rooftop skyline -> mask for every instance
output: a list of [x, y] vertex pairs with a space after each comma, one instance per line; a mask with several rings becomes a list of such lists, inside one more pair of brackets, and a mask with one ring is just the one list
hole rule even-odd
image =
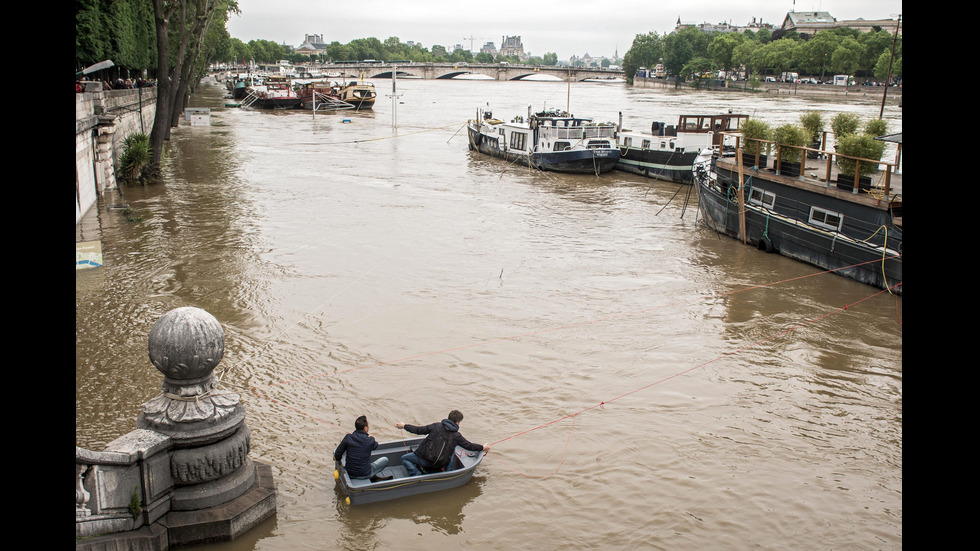
[[230, 35], [245, 42], [261, 39], [298, 47], [307, 34], [321, 34], [326, 42], [346, 43], [359, 38], [375, 37], [382, 41], [393, 36], [404, 42], [415, 42], [430, 50], [433, 44], [451, 48], [457, 44], [476, 52], [487, 42], [494, 42], [499, 49], [502, 36], [521, 36], [525, 51], [538, 57], [553, 51], [561, 59], [586, 55], [611, 57], [617, 49], [621, 57], [627, 52], [636, 35], [654, 31], [664, 36], [673, 30], [679, 18], [684, 23], [727, 23], [741, 27], [755, 19], [778, 26], [789, 11], [826, 11], [838, 19], [894, 19], [902, 10], [902, 0], [823, 0], [804, 4], [795, 0], [748, 0], [736, 3], [724, 0], [695, 0], [668, 8], [643, 0], [622, 0], [614, 4], [598, 4], [591, 0], [533, 0], [529, 1], [501, 0], [492, 4], [460, 3], [447, 0], [374, 0], [366, 10], [363, 4], [326, 5], [316, 0], [283, 0], [274, 4], [264, 0], [238, 0], [241, 15], [232, 14], [227, 25]]

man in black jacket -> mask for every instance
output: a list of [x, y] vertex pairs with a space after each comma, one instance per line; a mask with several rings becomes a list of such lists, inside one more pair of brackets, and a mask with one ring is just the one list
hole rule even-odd
[[380, 478], [375, 475], [380, 472], [389, 464], [388, 457], [381, 457], [371, 462], [371, 452], [379, 446], [374, 437], [368, 436], [369, 424], [366, 417], [362, 415], [355, 420], [355, 431], [346, 435], [334, 452], [334, 459], [339, 462], [346, 451], [347, 456], [345, 470], [352, 479], [369, 479], [373, 482], [392, 479], [390, 477]]
[[457, 410], [453, 410], [449, 414], [448, 418], [433, 424], [422, 426], [417, 426], [399, 422], [394, 425], [398, 428], [403, 429], [414, 434], [427, 434], [425, 438], [414, 451], [402, 456], [401, 461], [407, 472], [408, 476], [415, 476], [421, 474], [423, 470], [428, 471], [435, 471], [444, 470], [451, 462], [454, 450], [457, 445], [467, 450], [488, 452], [491, 447], [487, 444], [481, 445], [472, 443], [465, 439], [459, 432], [459, 424], [463, 418], [463, 414]]

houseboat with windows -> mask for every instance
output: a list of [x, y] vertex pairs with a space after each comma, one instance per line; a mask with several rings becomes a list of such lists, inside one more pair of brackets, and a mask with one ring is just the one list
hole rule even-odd
[[[616, 169], [657, 179], [686, 184], [693, 183], [694, 166], [702, 152], [706, 152], [705, 161], [713, 150], [723, 153], [733, 153], [733, 146], [728, 146], [727, 151], [722, 141], [723, 136], [739, 132], [742, 123], [748, 119], [749, 115], [728, 113], [713, 115], [681, 115], [676, 126], [654, 121], [650, 133], [621, 130], [617, 133], [617, 140], [620, 151], [620, 157]], [[623, 117], [620, 113], [620, 126]]]
[[469, 149], [475, 151], [541, 170], [568, 173], [593, 173], [597, 175], [612, 170], [619, 160], [619, 151], [616, 145], [616, 126], [612, 123], [595, 123], [591, 118], [577, 117], [561, 110], [544, 111], [532, 114], [529, 107], [527, 117], [517, 116], [508, 122], [495, 119], [490, 111], [477, 111], [477, 118], [467, 122]]
[[292, 87], [289, 77], [278, 75], [272, 75], [265, 78], [262, 84], [251, 85], [247, 89], [246, 95], [241, 103], [241, 107], [254, 107], [262, 109], [294, 109], [300, 107], [300, 98]]
[[341, 85], [337, 86], [337, 92], [340, 100], [349, 104], [353, 105], [355, 110], [368, 110], [373, 109], [377, 96], [377, 91], [372, 83], [364, 81], [362, 73], [361, 80], [347, 82]]
[[696, 167], [695, 181], [701, 217], [710, 228], [767, 252], [774, 252], [888, 291], [897, 295], [902, 295], [902, 180], [900, 172], [901, 134], [877, 138], [891, 143], [896, 147], [894, 161], [859, 159], [857, 165], [872, 166], [876, 176], [869, 179], [859, 178], [857, 186], [835, 166], [836, 150], [819, 150], [819, 159], [805, 159], [803, 167], [790, 171], [788, 165], [780, 160], [784, 146], [778, 147], [776, 156], [746, 155], [743, 161], [740, 148], [735, 156], [713, 156], [710, 165]]

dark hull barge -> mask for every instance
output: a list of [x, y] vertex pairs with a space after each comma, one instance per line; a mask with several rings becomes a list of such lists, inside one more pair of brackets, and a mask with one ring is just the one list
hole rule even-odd
[[[738, 239], [761, 250], [780, 254], [896, 294], [902, 295], [902, 209], [901, 176], [896, 169], [898, 163], [879, 162], [884, 168], [876, 182], [854, 184], [831, 168], [835, 151], [818, 151], [819, 158], [802, 167], [793, 169], [777, 160], [747, 156], [741, 164], [732, 156], [714, 156], [709, 167], [696, 168], [695, 182], [698, 193], [699, 211], [706, 225], [718, 232]], [[901, 136], [897, 136], [899, 157]]]
[[383, 456], [388, 458], [390, 464], [377, 476], [382, 477], [392, 476], [391, 480], [375, 482], [365, 479], [351, 479], [345, 470], [346, 454], [335, 465], [336, 469], [334, 475], [349, 504], [355, 505], [389, 500], [444, 490], [461, 486], [468, 482], [484, 457], [484, 452], [472, 452], [457, 446], [454, 451], [453, 459], [448, 467], [443, 471], [409, 477], [401, 463], [401, 456], [415, 449], [425, 437], [416, 438], [379, 443], [378, 448], [373, 451], [371, 459], [373, 461]]

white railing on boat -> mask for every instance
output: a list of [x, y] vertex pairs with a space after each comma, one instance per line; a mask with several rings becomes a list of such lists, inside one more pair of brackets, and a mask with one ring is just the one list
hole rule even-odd
[[571, 139], [594, 138], [606, 138], [615, 139], [616, 128], [612, 126], [587, 125], [589, 126], [565, 127], [558, 127], [542, 126], [538, 127], [540, 137], [548, 139]]

